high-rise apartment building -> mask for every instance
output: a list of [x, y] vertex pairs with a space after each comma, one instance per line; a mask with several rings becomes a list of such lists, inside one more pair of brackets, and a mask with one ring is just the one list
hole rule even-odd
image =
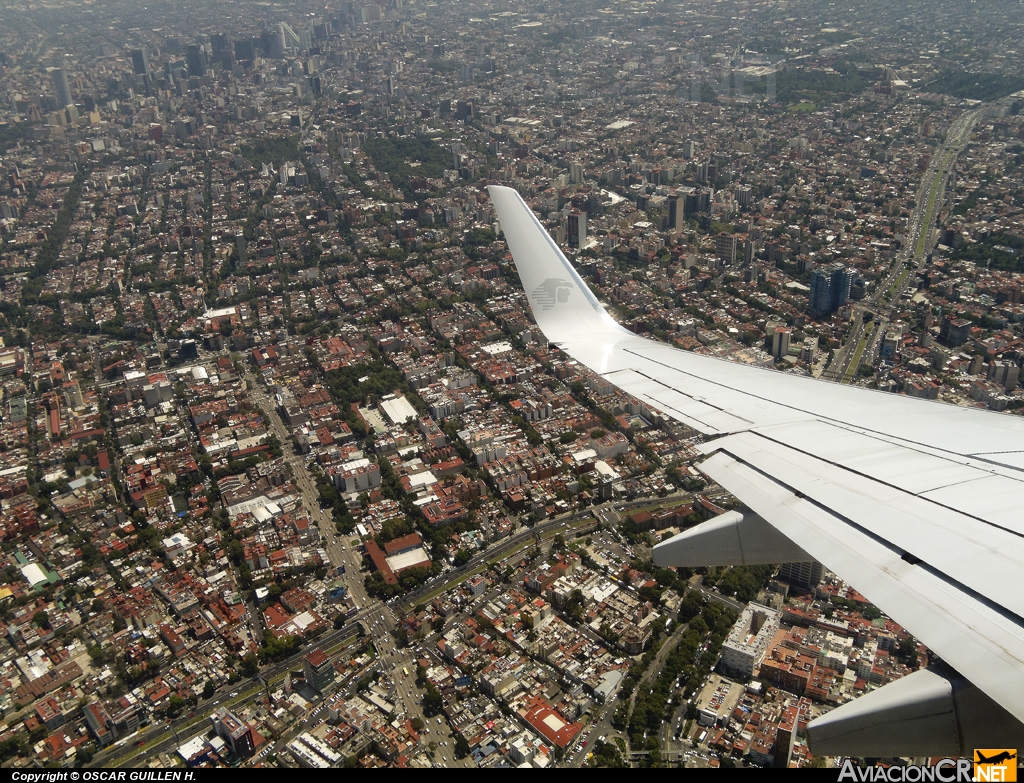
[[779, 580], [797, 586], [812, 589], [818, 585], [824, 579], [824, 566], [819, 562], [813, 561], [794, 563], [786, 563], [781, 566], [777, 576]]
[[716, 254], [726, 264], [731, 265], [736, 262], [737, 254], [737, 235], [721, 232], [715, 236]]
[[789, 327], [777, 327], [772, 336], [772, 350], [773, 358], [778, 361], [788, 355], [792, 331]]
[[809, 309], [812, 315], [819, 317], [830, 314], [848, 302], [853, 276], [850, 270], [838, 263], [814, 269], [811, 274], [811, 282], [809, 300]]

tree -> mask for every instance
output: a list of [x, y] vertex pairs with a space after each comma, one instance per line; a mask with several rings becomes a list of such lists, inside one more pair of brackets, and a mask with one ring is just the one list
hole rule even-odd
[[574, 589], [566, 600], [565, 605], [565, 611], [567, 615], [577, 622], [582, 620], [584, 613], [585, 595], [578, 589]]
[[423, 710], [426, 717], [433, 717], [439, 714], [443, 709], [444, 704], [442, 696], [432, 684], [428, 682], [425, 694], [423, 698]]
[[202, 693], [202, 698], [207, 699], [212, 698], [216, 691], [216, 688], [214, 684], [211, 680], [207, 680], [204, 686]]
[[241, 673], [245, 676], [250, 677], [255, 676], [258, 671], [258, 659], [256, 655], [252, 653], [249, 653], [241, 659], [240, 667]]
[[454, 749], [455, 757], [458, 759], [464, 758], [470, 754], [471, 748], [468, 742], [461, 733], [457, 733]]
[[166, 711], [169, 716], [174, 717], [186, 706], [186, 701], [176, 694], [172, 694], [169, 699]]

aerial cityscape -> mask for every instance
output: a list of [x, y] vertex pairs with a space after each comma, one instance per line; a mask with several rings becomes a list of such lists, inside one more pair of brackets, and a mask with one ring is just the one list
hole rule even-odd
[[[488, 186], [514, 188], [610, 316], [632, 333], [701, 355], [890, 399], [898, 395], [981, 411], [1019, 427], [1024, 324], [1024, 10], [1018, 1], [636, 0], [375, 0], [371, 2], [14, 2], [0, 0], [0, 757], [4, 768], [842, 767], [844, 757], [813, 752], [808, 723], [945, 659], [867, 597], [872, 588], [817, 561], [708, 566], [658, 566], [655, 545], [747, 506], [703, 467], [715, 435], [575, 359], [544, 335], [536, 316], [567, 301], [561, 286], [525, 290]], [[899, 765], [930, 754], [909, 752], [855, 763]]]

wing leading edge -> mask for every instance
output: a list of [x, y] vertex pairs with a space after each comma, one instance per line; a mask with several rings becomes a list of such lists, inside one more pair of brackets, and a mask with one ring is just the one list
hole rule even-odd
[[[630, 333], [611, 318], [515, 190], [493, 185], [489, 190], [538, 327], [564, 352], [642, 402], [712, 438], [702, 446], [709, 458], [699, 467], [794, 543], [853, 585], [1020, 722], [1024, 720], [1024, 524], [1019, 513], [1024, 494], [1024, 421], [1018, 418], [820, 382], [689, 353]], [[657, 546], [655, 556], [680, 558], [680, 542]], [[662, 562], [666, 565], [699, 565], [694, 562]]]

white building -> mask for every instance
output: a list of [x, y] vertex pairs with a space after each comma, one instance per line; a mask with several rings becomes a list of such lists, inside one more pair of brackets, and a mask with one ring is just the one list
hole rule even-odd
[[718, 667], [724, 672], [738, 676], [751, 677], [764, 658], [769, 645], [779, 628], [781, 619], [781, 613], [765, 606], [751, 603], [743, 611], [723, 644]]

